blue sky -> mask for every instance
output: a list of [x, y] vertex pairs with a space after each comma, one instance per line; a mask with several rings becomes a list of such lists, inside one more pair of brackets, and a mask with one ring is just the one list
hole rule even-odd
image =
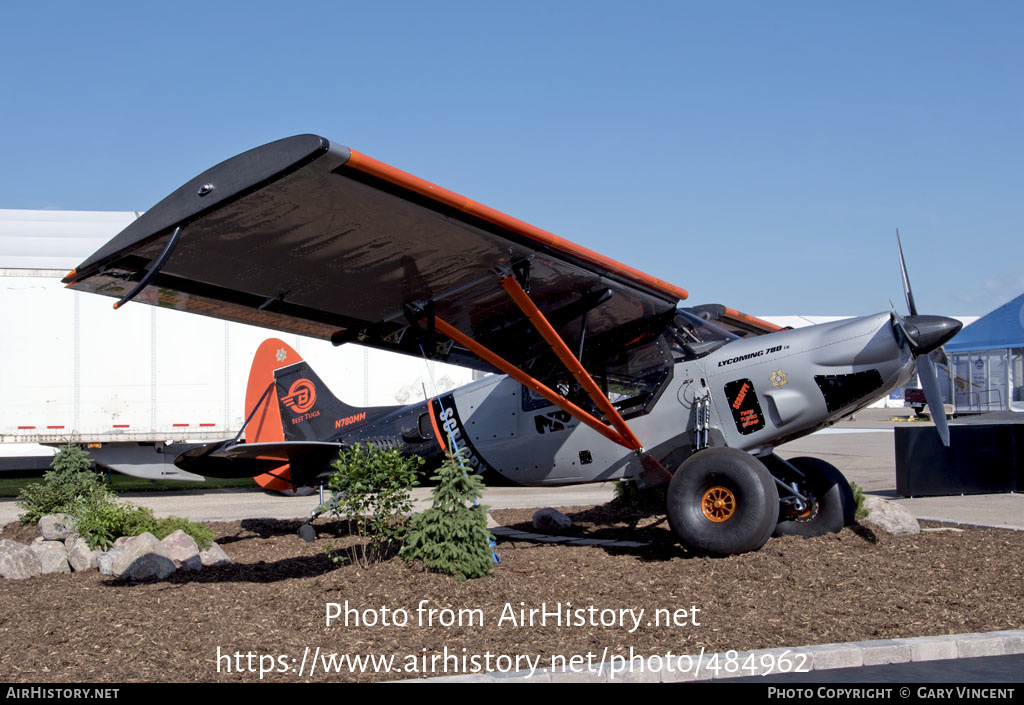
[[691, 290], [691, 303], [720, 302], [754, 314], [843, 315], [886, 310], [890, 299], [903, 311], [894, 229], [899, 226], [921, 312], [980, 316], [1024, 291], [1024, 2], [531, 2], [257, 2], [91, 3], [39, 1], [0, 6], [0, 207], [143, 211], [193, 175], [241, 151], [287, 135], [313, 131]]

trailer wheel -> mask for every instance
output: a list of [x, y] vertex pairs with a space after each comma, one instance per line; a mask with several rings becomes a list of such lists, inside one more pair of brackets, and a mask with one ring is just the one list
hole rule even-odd
[[[840, 471], [828, 462], [812, 457], [798, 457], [788, 461], [806, 476], [795, 478], [798, 490], [812, 497], [812, 508], [798, 513], [784, 503], [780, 506], [779, 521], [774, 532], [774, 536], [793, 535], [808, 538], [838, 532], [845, 526], [853, 524], [856, 506], [852, 489]], [[790, 478], [786, 476], [785, 481], [790, 482]]]
[[779, 505], [778, 494], [773, 480], [763, 465], [748, 453], [730, 448], [709, 448], [693, 455], [681, 464], [674, 475], [667, 492], [667, 513], [670, 525], [682, 545], [689, 550], [702, 555], [725, 556], [756, 550], [766, 542], [776, 525]]

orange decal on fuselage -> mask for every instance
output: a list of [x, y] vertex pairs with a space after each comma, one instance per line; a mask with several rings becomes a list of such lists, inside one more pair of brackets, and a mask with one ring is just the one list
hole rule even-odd
[[734, 409], [739, 409], [743, 402], [749, 389], [749, 384], [744, 384], [737, 395], [737, 396], [732, 405]]

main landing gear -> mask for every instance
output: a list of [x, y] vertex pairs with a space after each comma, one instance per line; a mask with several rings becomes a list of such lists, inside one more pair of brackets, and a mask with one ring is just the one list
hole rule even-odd
[[667, 493], [667, 513], [670, 526], [685, 548], [697, 554], [713, 556], [726, 556], [757, 550], [772, 536], [791, 535], [811, 537], [839, 531], [842, 527], [853, 523], [855, 505], [851, 488], [840, 472], [829, 464], [816, 458], [796, 458], [787, 462], [774, 455], [762, 461], [745, 452], [730, 448], [710, 448], [693, 454], [679, 466], [669, 485]]
[[771, 475], [757, 459], [745, 452], [729, 448], [710, 448], [694, 454], [681, 464], [670, 482], [667, 494], [667, 514], [670, 525], [684, 547], [693, 552], [705, 555], [722, 556], [757, 550], [767, 541], [776, 526], [779, 507], [779, 495]]

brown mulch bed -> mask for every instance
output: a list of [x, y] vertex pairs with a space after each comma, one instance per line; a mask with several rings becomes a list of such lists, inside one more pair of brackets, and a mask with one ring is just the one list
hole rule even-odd
[[[175, 575], [167, 581], [130, 584], [88, 573], [3, 581], [0, 605], [0, 681], [111, 682], [158, 681], [258, 681], [261, 662], [265, 681], [386, 680], [421, 677], [423, 659], [436, 659], [432, 675], [439, 675], [444, 651], [459, 658], [504, 656], [527, 655], [548, 667], [552, 656], [633, 654], [645, 656], [735, 650], [1024, 628], [1024, 603], [1017, 594], [1024, 581], [1024, 532], [989, 529], [927, 531], [915, 537], [895, 538], [860, 526], [818, 539], [773, 538], [758, 552], [722, 559], [690, 557], [676, 545], [662, 515], [608, 506], [564, 509], [576, 522], [567, 535], [649, 541], [651, 546], [632, 550], [501, 541], [497, 548], [502, 561], [491, 576], [462, 583], [390, 560], [367, 569], [333, 563], [324, 546], [348, 540], [340, 525], [319, 523], [320, 539], [308, 545], [295, 536], [299, 521], [251, 520], [210, 524], [234, 565]], [[640, 626], [607, 626], [498, 623], [509, 610], [552, 608], [559, 603], [587, 621], [622, 609], [644, 610]], [[394, 667], [418, 665], [404, 672], [325, 672], [322, 658], [312, 676], [307, 672], [318, 647], [321, 655], [395, 655]], [[366, 616], [407, 611], [407, 626], [325, 625], [326, 604], [347, 602]], [[430, 609], [476, 610], [484, 623], [419, 626], [417, 607], [424, 599]], [[501, 523], [527, 528], [533, 510], [500, 510], [491, 513]], [[11, 524], [1, 536], [26, 542], [36, 531]], [[683, 609], [677, 626], [656, 626], [653, 618]]]

